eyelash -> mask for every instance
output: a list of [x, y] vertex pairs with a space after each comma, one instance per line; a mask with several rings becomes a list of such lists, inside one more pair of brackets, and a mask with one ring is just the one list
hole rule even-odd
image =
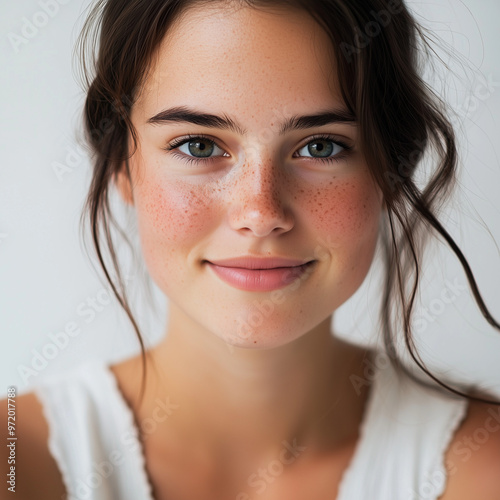
[[[303, 148], [312, 142], [321, 140], [330, 141], [344, 149], [345, 150], [335, 156], [326, 158], [305, 157], [307, 158], [327, 163], [330, 163], [334, 161], [338, 163], [341, 161], [346, 159], [353, 147], [346, 144], [342, 141], [339, 140], [334, 136], [326, 134], [318, 134], [312, 136], [308, 141], [300, 147], [297, 151]], [[164, 149], [165, 151], [170, 152], [189, 142], [193, 141], [193, 139], [203, 139], [211, 142], [221, 149], [223, 149], [211, 138], [203, 134], [196, 135], [189, 135], [175, 140], [168, 144]], [[172, 153], [174, 156], [179, 158], [188, 163], [208, 163], [222, 156], [217, 156], [205, 158], [198, 158], [190, 156], [184, 154]]]

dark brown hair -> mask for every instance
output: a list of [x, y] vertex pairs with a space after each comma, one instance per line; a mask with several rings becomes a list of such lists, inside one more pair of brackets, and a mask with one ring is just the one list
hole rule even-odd
[[[137, 136], [130, 118], [130, 112], [148, 72], [154, 55], [170, 26], [192, 6], [223, 4], [229, 7], [248, 7], [265, 9], [294, 8], [307, 12], [329, 35], [334, 51], [336, 72], [344, 103], [359, 123], [360, 145], [373, 176], [383, 192], [386, 208], [381, 234], [384, 245], [385, 274], [380, 319], [386, 350], [394, 367], [428, 387], [445, 388], [460, 396], [492, 404], [500, 403], [462, 392], [442, 382], [429, 371], [416, 351], [412, 335], [411, 318], [419, 282], [420, 263], [425, 241], [432, 232], [444, 239], [460, 261], [477, 304], [486, 320], [498, 330], [500, 326], [491, 315], [482, 298], [467, 260], [453, 239], [436, 217], [438, 210], [451, 194], [456, 179], [457, 155], [455, 136], [444, 101], [425, 83], [421, 75], [424, 59], [432, 50], [423, 27], [419, 25], [402, 0], [222, 0], [218, 2], [203, 0], [98, 0], [89, 15], [79, 40], [87, 91], [84, 113], [86, 137], [94, 156], [92, 180], [81, 222], [88, 221], [99, 261], [115, 295], [131, 321], [141, 345], [143, 365], [143, 391], [146, 374], [146, 352], [140, 330], [132, 312], [118, 264], [110, 230], [114, 226], [120, 231], [110, 209], [109, 196], [111, 183], [122, 168], [128, 169], [128, 136], [137, 145]], [[398, 324], [403, 331], [405, 343], [415, 363], [441, 387], [426, 383], [414, 377], [397, 357], [394, 342]], [[427, 152], [435, 154], [434, 166], [424, 187], [420, 189], [414, 177]], [[112, 280], [106, 265], [101, 240], [102, 235], [117, 278]]]

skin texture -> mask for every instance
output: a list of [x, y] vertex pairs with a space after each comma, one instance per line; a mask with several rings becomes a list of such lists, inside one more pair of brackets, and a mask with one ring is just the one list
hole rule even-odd
[[[151, 352], [160, 371], [156, 385], [148, 390], [144, 410], [136, 409], [138, 422], [153, 411], [155, 397], [169, 397], [180, 409], [145, 443], [152, 478], [158, 489], [165, 470], [175, 471], [174, 463], [165, 468], [169, 456], [185, 456], [193, 471], [195, 446], [200, 456], [198, 477], [233, 485], [237, 493], [258, 464], [267, 464], [282, 450], [284, 440], [306, 446], [308, 451], [288, 471], [328, 460], [330, 486], [316, 482], [326, 492], [336, 491], [332, 462], [341, 473], [352, 452], [368, 392], [355, 393], [348, 376], [362, 373], [365, 351], [331, 336], [331, 313], [353, 294], [365, 277], [373, 258], [382, 207], [382, 194], [372, 179], [357, 140], [357, 125], [337, 123], [279, 134], [282, 123], [292, 115], [308, 115], [343, 106], [332, 69], [333, 62], [328, 37], [302, 13], [290, 11], [280, 15], [246, 8], [232, 11], [205, 8], [188, 12], [174, 27], [161, 46], [142, 91], [132, 109], [132, 120], [139, 136], [138, 148], [130, 159], [131, 183], [125, 173], [117, 181], [124, 200], [136, 208], [143, 255], [151, 277], [170, 300], [169, 321], [165, 339]], [[316, 260], [315, 267], [297, 282], [282, 289], [278, 301], [272, 292], [252, 292], [236, 289], [221, 281], [202, 261], [252, 254]], [[147, 121], [165, 108], [185, 105], [203, 112], [232, 117], [247, 133], [180, 123], [153, 125]], [[169, 153], [164, 148], [175, 139], [202, 133], [217, 143], [211, 163], [187, 163], [178, 156], [189, 155], [187, 145]], [[339, 159], [327, 163], [313, 157], [307, 146], [314, 134], [331, 134], [351, 147], [350, 152], [335, 144], [331, 155]], [[115, 370], [124, 392], [132, 401], [138, 360]], [[183, 483], [180, 471], [166, 481]], [[242, 324], [258, 325], [243, 331]], [[341, 403], [342, 411], [331, 410]]]
[[[357, 142], [357, 127], [338, 124], [278, 136], [281, 122], [291, 115], [311, 114], [332, 106], [342, 106], [330, 68], [328, 41], [304, 13], [282, 12], [281, 17], [248, 9], [223, 12], [206, 9], [188, 12], [168, 35], [131, 116], [139, 133], [139, 148], [130, 161], [132, 182], [123, 174], [116, 180], [124, 200], [137, 210], [143, 254], [151, 276], [170, 299], [170, 311], [165, 340], [150, 351], [159, 373], [150, 371], [143, 406], [135, 406], [141, 371], [139, 356], [111, 366], [140, 430], [148, 475], [154, 487], [155, 499], [249, 500], [257, 495], [257, 488], [247, 486], [251, 476], [283, 456], [283, 441], [302, 447], [299, 456], [285, 466], [279, 477], [266, 477], [260, 500], [336, 499], [339, 481], [351, 461], [369, 391], [355, 392], [349, 376], [364, 377], [365, 351], [330, 335], [332, 312], [358, 288], [371, 264], [383, 199], [372, 181]], [[496, 407], [471, 402], [465, 419], [453, 438], [445, 457], [449, 474], [446, 492], [439, 500], [500, 500], [500, 416]], [[48, 428], [38, 399], [31, 393], [17, 397], [18, 481], [17, 499], [65, 499], [61, 474], [47, 447]], [[259, 254], [318, 259], [315, 270], [295, 287], [287, 286], [279, 300], [270, 293], [246, 292], [229, 287], [203, 266], [202, 259], [220, 259], [245, 254]], [[235, 118], [248, 132], [244, 134], [181, 124], [153, 127], [145, 122], [163, 108], [184, 105]], [[168, 142], [188, 134], [209, 134], [228, 155], [202, 167], [186, 163], [162, 150]], [[354, 148], [344, 161], [327, 164], [293, 156], [313, 135], [332, 132]], [[237, 318], [250, 319], [258, 310], [266, 318], [248, 335], [241, 336]], [[7, 399], [0, 400], [0, 427], [7, 431]], [[474, 442], [477, 429], [489, 429], [487, 442]], [[6, 488], [1, 488], [0, 500], [11, 497]], [[167, 414], [158, 401], [173, 405]], [[7, 459], [4, 455], [2, 472], [6, 474]]]

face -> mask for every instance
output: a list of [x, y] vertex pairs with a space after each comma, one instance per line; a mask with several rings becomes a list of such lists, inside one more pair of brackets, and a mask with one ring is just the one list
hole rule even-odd
[[[314, 21], [301, 12], [272, 13], [246, 8], [229, 11], [220, 7], [192, 9], [179, 19], [162, 43], [131, 115], [140, 143], [130, 161], [131, 185], [121, 177], [120, 186], [123, 197], [134, 204], [137, 214], [142, 251], [150, 275], [176, 308], [201, 329], [239, 347], [266, 348], [284, 345], [312, 330], [353, 294], [365, 278], [374, 255], [383, 194], [372, 179], [358, 143], [358, 130], [356, 122], [311, 120], [305, 124], [292, 118], [347, 110], [339, 96], [330, 41]], [[297, 268], [297, 261], [284, 270], [264, 271], [233, 269], [210, 263], [240, 256], [289, 258], [312, 263]], [[172, 115], [172, 107], [223, 118], [209, 123]], [[285, 124], [302, 124], [282, 130]]]

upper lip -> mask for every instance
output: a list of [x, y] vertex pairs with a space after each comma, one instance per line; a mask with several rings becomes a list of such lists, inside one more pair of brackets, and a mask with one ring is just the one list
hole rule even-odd
[[241, 256], [239, 257], [231, 258], [220, 260], [208, 260], [208, 262], [219, 266], [252, 269], [268, 269], [280, 267], [295, 267], [311, 262], [311, 259], [296, 259], [277, 257], [265, 257]]

